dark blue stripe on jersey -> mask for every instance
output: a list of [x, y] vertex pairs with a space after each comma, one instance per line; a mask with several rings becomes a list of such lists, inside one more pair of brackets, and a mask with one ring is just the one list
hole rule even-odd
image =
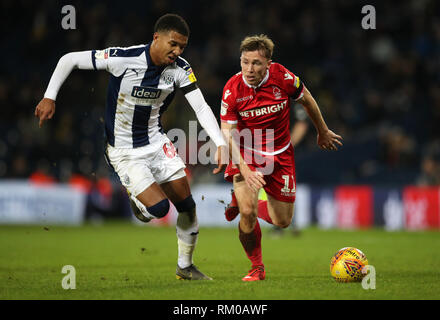
[[135, 105], [135, 108], [133, 117], [132, 128], [133, 146], [134, 148], [143, 146], [149, 144], [148, 127], [148, 122], [150, 118], [151, 110], [151, 106], [147, 106]]
[[105, 130], [107, 142], [113, 147], [115, 142], [114, 130], [117, 101], [119, 93], [121, 82], [125, 74], [125, 70], [122, 75], [118, 77], [111, 75], [109, 82], [107, 93], [106, 111], [105, 120]]
[[96, 60], [95, 53], [96, 55], [96, 50], [92, 50], [92, 54], [91, 52], [92, 58], [91, 56], [92, 60], [92, 63], [95, 70], [97, 70], [96, 64]]
[[158, 124], [159, 124], [160, 131], [162, 134], [164, 133], [161, 121], [162, 114], [166, 111], [172, 101], [174, 97], [176, 92], [175, 87], [173, 91], [173, 92], [169, 94], [165, 100], [164, 100], [159, 112]]
[[189, 63], [188, 63], [184, 60], [182, 58], [178, 57], [176, 60], [177, 67], [178, 66], [182, 68], [187, 72], [190, 67]]
[[[140, 147], [149, 144], [148, 129], [148, 122], [150, 118], [151, 111], [151, 107], [141, 106], [136, 105], [134, 112], [132, 129], [133, 141], [133, 147]], [[141, 83], [141, 86], [148, 87], [157, 88], [158, 86], [161, 74], [165, 67], [159, 67], [153, 64], [149, 53], [150, 43], [143, 49], [145, 50], [148, 67], [144, 75], [144, 77]]]
[[110, 49], [110, 57], [133, 57], [140, 56], [144, 51], [145, 50], [145, 46], [141, 46], [141, 47], [126, 49], [118, 48]]

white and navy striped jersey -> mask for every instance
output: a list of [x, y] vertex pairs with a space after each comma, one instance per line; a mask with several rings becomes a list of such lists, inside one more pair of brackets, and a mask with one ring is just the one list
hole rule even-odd
[[108, 88], [105, 121], [105, 130], [108, 143], [113, 147], [122, 148], [136, 148], [152, 143], [164, 134], [161, 123], [161, 116], [173, 99], [177, 88], [182, 88], [185, 93], [197, 88], [194, 74], [188, 62], [179, 56], [175, 62], [167, 66], [155, 66], [152, 62], [149, 53], [150, 44], [122, 48], [118, 47], [92, 51], [92, 59], [93, 67], [97, 70], [107, 70], [111, 75]]

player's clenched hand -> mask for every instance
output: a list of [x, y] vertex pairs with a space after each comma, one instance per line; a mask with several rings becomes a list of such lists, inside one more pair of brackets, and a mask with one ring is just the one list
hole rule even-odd
[[253, 171], [249, 169], [245, 170], [244, 169], [241, 173], [245, 180], [249, 188], [251, 188], [253, 191], [258, 192], [260, 188], [261, 188], [267, 183], [265, 181], [262, 173], [257, 171]]
[[229, 157], [228, 153], [229, 154], [227, 146], [219, 146], [217, 149], [215, 156], [215, 157], [217, 164], [217, 169], [216, 167], [213, 171], [213, 174], [217, 174], [223, 171], [228, 163]]
[[35, 116], [39, 118], [39, 127], [41, 128], [44, 122], [45, 121], [52, 118], [55, 112], [55, 101], [51, 99], [45, 98], [43, 98], [37, 106], [35, 110]]
[[342, 141], [341, 143], [342, 138], [341, 136], [336, 134], [332, 131], [330, 130], [326, 130], [326, 131], [318, 133], [317, 140], [317, 142], [320, 148], [327, 150], [338, 150], [338, 146], [342, 146]]

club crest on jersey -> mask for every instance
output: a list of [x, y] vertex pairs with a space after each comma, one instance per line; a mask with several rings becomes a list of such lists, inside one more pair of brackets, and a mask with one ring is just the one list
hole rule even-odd
[[274, 86], [271, 88], [273, 88], [273, 92], [275, 100], [276, 99], [281, 99], [282, 97], [281, 91], [278, 87]]
[[163, 79], [163, 80], [165, 83], [165, 84], [169, 85], [173, 83], [174, 82], [174, 78], [173, 75], [169, 74], [164, 74]]
[[168, 142], [163, 145], [163, 150], [165, 154], [168, 158], [174, 158], [176, 156], [177, 152], [175, 146], [170, 142]]
[[159, 98], [161, 93], [161, 89], [150, 87], [134, 86], [131, 95], [132, 96], [139, 99], [157, 99]]

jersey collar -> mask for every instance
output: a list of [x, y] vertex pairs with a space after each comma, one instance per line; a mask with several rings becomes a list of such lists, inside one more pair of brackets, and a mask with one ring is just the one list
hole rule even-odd
[[243, 82], [249, 87], [255, 89], [259, 88], [260, 87], [267, 82], [267, 81], [269, 77], [269, 71], [268, 69], [264, 78], [262, 80], [257, 86], [251, 85], [248, 83], [247, 82], [243, 74], [242, 75]]

